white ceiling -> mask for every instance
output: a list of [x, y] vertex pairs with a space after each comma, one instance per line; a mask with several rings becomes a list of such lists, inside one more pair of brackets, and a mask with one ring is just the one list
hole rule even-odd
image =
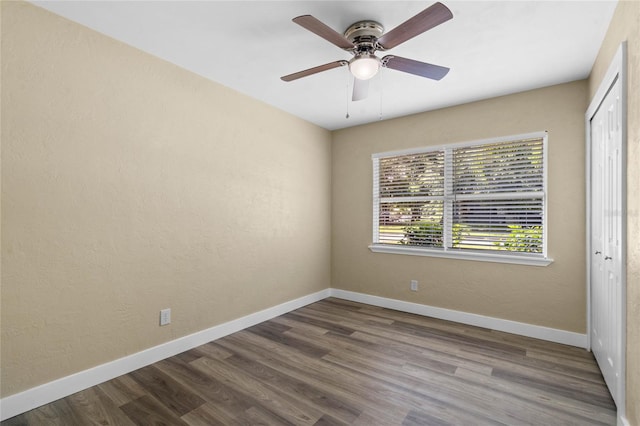
[[431, 0], [420, 1], [262, 1], [33, 1], [37, 5], [257, 99], [331, 130], [405, 115], [580, 79], [588, 77], [616, 5], [616, 0], [588, 1], [441, 1], [453, 11], [453, 19], [387, 52], [452, 68], [440, 82], [384, 68], [373, 80], [368, 99], [357, 102], [348, 101], [352, 83], [346, 66], [287, 83], [280, 80], [280, 76], [341, 59], [351, 59], [349, 54], [292, 22], [295, 16], [311, 14], [340, 33], [357, 20], [371, 19], [380, 22], [388, 31], [432, 4]]

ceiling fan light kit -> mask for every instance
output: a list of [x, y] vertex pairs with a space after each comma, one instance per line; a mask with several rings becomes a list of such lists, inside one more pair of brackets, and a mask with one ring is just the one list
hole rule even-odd
[[293, 22], [314, 33], [340, 48], [355, 56], [349, 61], [340, 60], [281, 77], [282, 80], [287, 82], [342, 66], [348, 65], [350, 71], [355, 78], [353, 100], [359, 100], [366, 98], [366, 91], [360, 83], [358, 88], [358, 81], [367, 81], [376, 75], [381, 67], [388, 68], [435, 80], [440, 80], [448, 73], [449, 68], [392, 55], [388, 55], [380, 59], [375, 55], [376, 51], [383, 51], [388, 50], [426, 31], [451, 19], [453, 15], [449, 9], [441, 3], [437, 2], [385, 34], [384, 28], [380, 23], [368, 20], [360, 21], [353, 24], [342, 34], [337, 32], [311, 15], [305, 15], [294, 18]]
[[353, 76], [358, 79], [363, 80], [367, 80], [373, 77], [377, 74], [381, 64], [381, 60], [374, 55], [360, 55], [353, 58], [349, 63], [349, 68]]

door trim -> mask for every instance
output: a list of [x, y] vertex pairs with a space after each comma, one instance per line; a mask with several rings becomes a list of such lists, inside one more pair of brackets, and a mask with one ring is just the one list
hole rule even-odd
[[622, 206], [621, 223], [621, 251], [622, 255], [620, 276], [621, 290], [620, 334], [621, 338], [620, 369], [620, 378], [617, 391], [618, 396], [617, 408], [618, 424], [624, 424], [626, 420], [625, 416], [626, 394], [626, 276], [627, 244], [627, 186], [626, 181], [627, 167], [627, 46], [626, 40], [620, 45], [585, 114], [586, 138], [586, 257], [587, 325], [587, 346], [590, 351], [592, 347], [591, 336], [592, 329], [591, 312], [591, 171], [591, 121], [611, 88], [618, 80], [620, 84], [621, 142], [621, 202]]

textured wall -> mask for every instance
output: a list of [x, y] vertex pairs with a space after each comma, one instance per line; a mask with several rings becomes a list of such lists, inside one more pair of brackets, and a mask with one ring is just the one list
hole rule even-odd
[[626, 415], [631, 425], [640, 425], [640, 363], [637, 358], [640, 351], [640, 194], [640, 170], [638, 166], [640, 162], [640, 1], [620, 1], [618, 5], [589, 79], [590, 100], [599, 87], [613, 57], [622, 41], [627, 41], [628, 65], [628, 76], [627, 171], [627, 225], [628, 229], [627, 254], [627, 373], [627, 391]]
[[[24, 2], [2, 2], [2, 353], [2, 397], [328, 287], [330, 283], [330, 136], [329, 132]], [[172, 307], [172, 325], [158, 327], [159, 309]]]
[[[331, 135], [327, 132], [33, 6], [0, 1], [1, 41], [1, 238], [2, 244], [0, 321], [2, 330], [0, 395], [5, 396], [329, 286], [329, 233], [332, 228], [334, 287], [575, 331], [584, 333], [584, 111], [588, 102], [586, 83], [578, 82], [336, 132], [334, 136], [333, 229], [329, 220]], [[453, 142], [540, 130], [550, 130], [550, 254], [557, 262], [542, 268], [371, 253], [371, 153], [408, 147]], [[640, 250], [637, 237], [640, 233], [640, 174], [636, 166], [640, 161], [640, 2], [621, 0], [589, 80], [589, 92], [593, 95], [620, 41], [629, 39], [629, 210], [627, 415], [632, 424], [640, 424], [640, 366], [635, 355], [640, 351]], [[173, 325], [157, 327], [159, 308], [173, 308]], [[409, 279], [421, 280], [421, 292], [408, 292]]]
[[[334, 132], [333, 158], [332, 251], [332, 286], [337, 288], [582, 333], [586, 331], [585, 259], [584, 117], [587, 95], [586, 80], [492, 99]], [[424, 146], [468, 141], [545, 130], [549, 132], [548, 150], [549, 164], [548, 218], [549, 254], [556, 261], [547, 267], [526, 266], [426, 257], [373, 253], [367, 248], [372, 240], [372, 153]], [[413, 278], [420, 282], [420, 292], [409, 291], [409, 282]]]

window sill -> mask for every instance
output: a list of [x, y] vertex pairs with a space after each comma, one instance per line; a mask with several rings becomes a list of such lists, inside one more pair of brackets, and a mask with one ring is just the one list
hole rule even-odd
[[460, 251], [447, 251], [435, 249], [413, 247], [373, 244], [368, 247], [372, 252], [379, 253], [396, 254], [422, 256], [478, 261], [504, 263], [534, 266], [547, 266], [553, 262], [553, 259], [549, 258], [533, 256], [527, 256], [512, 254], [499, 254], [478, 252]]

